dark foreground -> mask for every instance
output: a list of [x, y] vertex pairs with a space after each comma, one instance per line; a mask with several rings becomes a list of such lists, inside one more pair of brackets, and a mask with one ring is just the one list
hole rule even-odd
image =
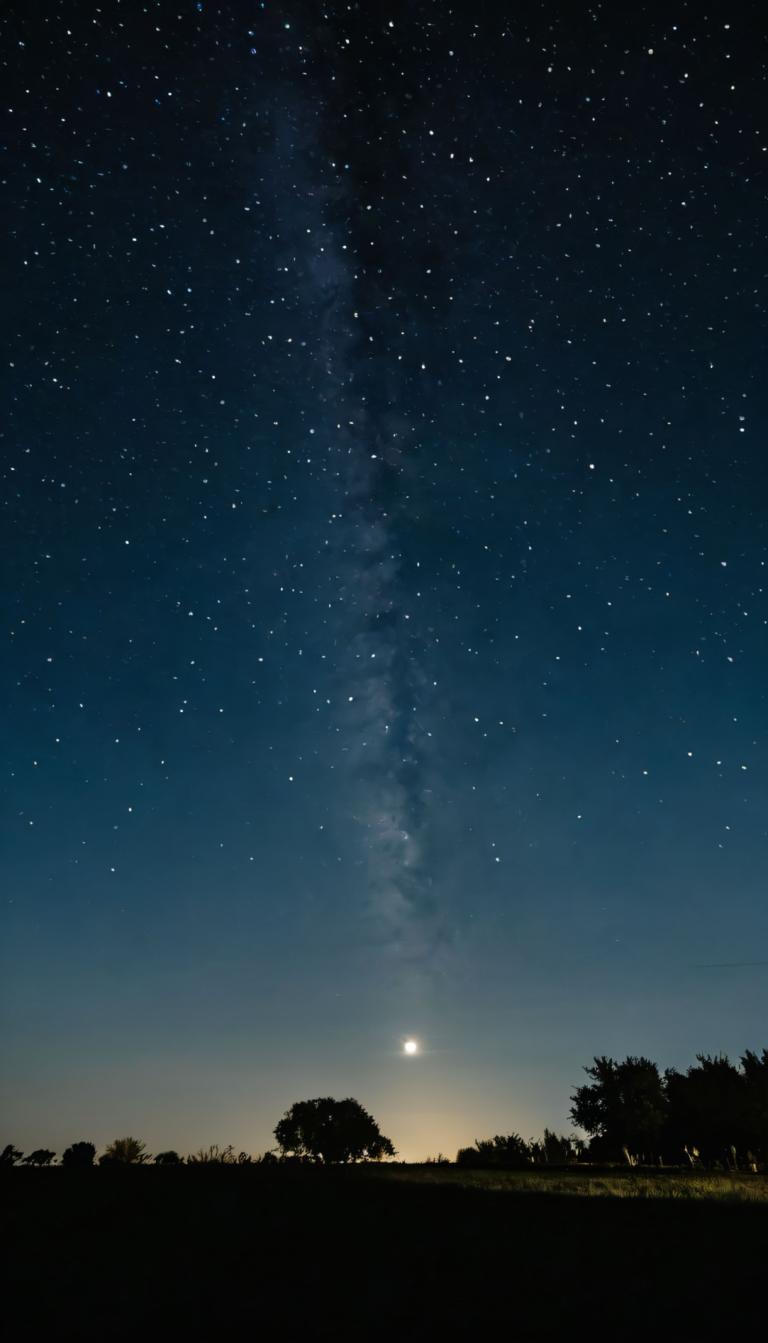
[[361, 1170], [233, 1168], [168, 1169], [153, 1167], [110, 1171], [12, 1170], [0, 1187], [13, 1287], [3, 1303], [16, 1317], [12, 1338], [60, 1340], [342, 1338], [410, 1340], [435, 1338], [590, 1339], [670, 1338], [680, 1340], [759, 1337], [765, 1324], [768, 1251], [768, 1204], [717, 1200], [614, 1198], [473, 1188]]

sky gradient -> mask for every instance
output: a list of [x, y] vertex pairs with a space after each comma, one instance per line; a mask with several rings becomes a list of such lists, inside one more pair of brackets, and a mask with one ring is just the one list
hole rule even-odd
[[[153, 1150], [225, 1143], [260, 1152], [291, 1102], [314, 1095], [356, 1096], [409, 1160], [498, 1132], [566, 1129], [570, 1094], [594, 1054], [646, 1053], [665, 1067], [762, 1046], [768, 1016], [766, 470], [766, 48], [760, 5], [648, 5], [625, 16], [609, 5], [270, 4], [82, 5], [67, 0], [34, 13], [13, 2], [4, 11], [4, 295], [2, 595], [3, 600], [2, 1061], [6, 1139], [28, 1148], [136, 1134]], [[405, 1036], [421, 1041], [419, 1057], [402, 1057]]]

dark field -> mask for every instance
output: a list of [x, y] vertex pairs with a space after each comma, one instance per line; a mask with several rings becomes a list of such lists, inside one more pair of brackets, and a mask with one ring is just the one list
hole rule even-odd
[[679, 1176], [603, 1175], [550, 1172], [535, 1185], [530, 1175], [457, 1178], [457, 1171], [423, 1168], [353, 1169], [145, 1168], [82, 1171], [13, 1169], [2, 1179], [3, 1214], [13, 1286], [4, 1303], [19, 1319], [8, 1338], [54, 1340], [293, 1338], [428, 1339], [434, 1337], [535, 1339], [744, 1339], [760, 1337], [766, 1321], [768, 1206], [765, 1177], [705, 1177], [710, 1191]]

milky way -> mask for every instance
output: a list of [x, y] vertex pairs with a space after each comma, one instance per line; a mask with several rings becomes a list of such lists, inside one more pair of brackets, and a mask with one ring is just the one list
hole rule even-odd
[[276, 147], [301, 183], [306, 203], [296, 235], [297, 261], [303, 271], [306, 320], [313, 328], [322, 440], [318, 447], [334, 463], [340, 491], [333, 548], [342, 652], [338, 663], [340, 720], [347, 741], [346, 762], [353, 800], [349, 813], [357, 828], [366, 872], [360, 915], [371, 939], [402, 964], [432, 971], [440, 967], [450, 940], [447, 919], [436, 897], [427, 854], [430, 786], [436, 765], [432, 730], [422, 721], [429, 710], [430, 687], [424, 664], [424, 639], [409, 607], [418, 576], [418, 563], [409, 554], [410, 495], [417, 445], [403, 379], [395, 361], [379, 355], [402, 312], [390, 310], [402, 280], [402, 255], [378, 237], [375, 265], [365, 259], [373, 180], [411, 167], [401, 150], [390, 161], [387, 148], [360, 163], [360, 126], [344, 112], [361, 92], [346, 83], [341, 62], [316, 60], [312, 92], [301, 95], [294, 83], [277, 101], [292, 108], [291, 124], [276, 135]]

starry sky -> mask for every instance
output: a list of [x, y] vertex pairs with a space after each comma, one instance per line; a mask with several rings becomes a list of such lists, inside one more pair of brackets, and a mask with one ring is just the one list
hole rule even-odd
[[55, 3], [33, 7], [13, 0], [3, 10], [3, 237], [2, 618], [2, 1066], [7, 1139], [27, 1147], [137, 1133], [152, 1150], [220, 1142], [260, 1152], [285, 1108], [306, 1095], [356, 1095], [410, 1160], [496, 1132], [568, 1129], [569, 1095], [594, 1053], [646, 1053], [663, 1065], [687, 1066], [697, 1051], [757, 1049], [768, 1012], [766, 473], [766, 44], [760, 4], [412, 3]]

